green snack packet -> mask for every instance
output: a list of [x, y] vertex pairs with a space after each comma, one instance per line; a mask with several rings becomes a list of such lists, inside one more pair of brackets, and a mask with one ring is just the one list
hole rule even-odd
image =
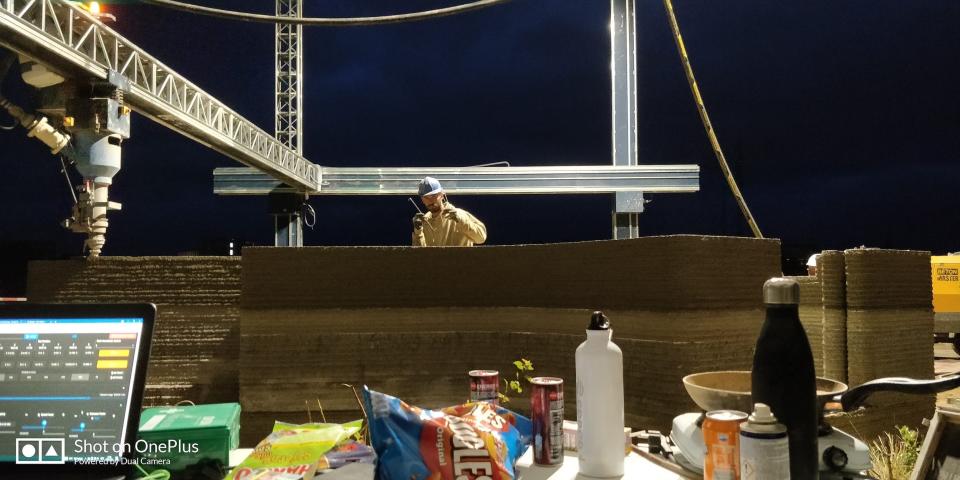
[[362, 419], [343, 424], [312, 423], [299, 425], [280, 422], [276, 422], [272, 433], [262, 440], [248, 457], [228, 474], [225, 480], [309, 480], [313, 478], [319, 460], [334, 447], [359, 432], [362, 425]]

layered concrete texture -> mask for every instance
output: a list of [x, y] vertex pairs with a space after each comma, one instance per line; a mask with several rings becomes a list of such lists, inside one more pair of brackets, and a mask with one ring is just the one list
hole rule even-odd
[[[930, 252], [869, 249], [855, 249], [844, 251], [847, 313], [847, 374], [849, 383], [854, 386], [881, 377], [907, 377], [926, 379], [933, 378], [933, 321], [930, 264]], [[919, 428], [923, 418], [931, 418], [934, 410], [935, 397], [888, 394], [871, 398], [869, 402], [873, 407], [864, 412], [862, 417], [853, 419], [858, 431], [869, 439], [896, 424]]]
[[93, 260], [35, 261], [29, 264], [27, 296], [31, 302], [47, 303], [114, 303], [147, 302], [157, 304], [158, 320], [155, 328], [144, 401], [146, 406], [169, 405], [185, 399], [200, 403], [235, 402], [239, 396], [237, 363], [239, 334], [240, 257], [101, 257]]
[[807, 335], [813, 356], [815, 369], [818, 376], [824, 376], [824, 338], [823, 334], [824, 320], [822, 301], [822, 285], [817, 276], [800, 276], [796, 277], [788, 277], [797, 281], [800, 286], [800, 304], [798, 310], [800, 321]]
[[[933, 319], [929, 252], [859, 248], [843, 251], [823, 251], [818, 260], [818, 275], [814, 277], [795, 277], [801, 284], [800, 316], [811, 343], [818, 375], [842, 381], [852, 387], [882, 377], [906, 377], [928, 379], [933, 377]], [[832, 419], [831, 423], [865, 440], [872, 441], [883, 432], [891, 430], [899, 424], [919, 428], [923, 419], [931, 417], [934, 406], [934, 396], [913, 396], [896, 393], [880, 393], [871, 397], [865, 410]]]
[[[693, 372], [750, 368], [756, 335], [763, 319], [760, 285], [780, 272], [778, 241], [722, 237], [676, 236], [552, 245], [421, 249], [390, 247], [247, 248], [242, 261], [235, 257], [153, 257], [31, 262], [27, 294], [32, 302], [79, 303], [148, 302], [158, 304], [159, 315], [148, 379], [146, 405], [164, 405], [187, 399], [200, 403], [236, 401], [243, 403], [243, 445], [251, 445], [264, 436], [275, 419], [300, 422], [319, 418], [318, 400], [329, 420], [355, 419], [361, 415], [352, 391], [342, 384], [367, 385], [421, 406], [438, 407], [467, 399], [468, 369], [500, 369], [502, 379], [523, 379], [511, 362], [523, 357], [535, 362], [534, 375], [562, 376], [567, 382], [567, 417], [575, 418], [574, 356], [592, 309], [603, 309], [613, 321], [614, 338], [623, 350], [627, 424], [666, 430], [673, 415], [693, 409], [679, 379]], [[801, 283], [801, 317], [814, 350], [819, 373], [855, 384], [885, 376], [932, 377], [932, 330], [929, 258], [926, 252], [858, 249], [823, 253], [818, 278], [797, 278]], [[871, 397], [865, 410], [832, 421], [835, 425], [868, 440], [900, 423], [915, 426], [933, 411], [933, 398], [884, 393]], [[528, 411], [527, 391], [513, 396], [510, 408]]]
[[838, 380], [845, 383], [848, 381], [847, 374], [847, 323], [846, 278], [844, 253], [839, 251], [825, 251], [820, 254], [818, 261], [818, 277], [822, 285], [823, 330], [822, 334], [823, 342], [823, 356], [824, 376]]
[[[424, 407], [437, 407], [464, 401], [468, 396], [468, 370], [482, 368], [500, 369], [502, 378], [516, 379], [511, 361], [523, 357], [535, 363], [534, 375], [556, 375], [567, 381], [567, 418], [575, 418], [574, 349], [583, 341], [591, 310], [603, 309], [612, 320], [614, 340], [623, 350], [627, 424], [667, 430], [672, 416], [695, 407], [682, 388], [681, 377], [699, 371], [750, 368], [754, 343], [764, 316], [761, 288], [766, 279], [780, 274], [779, 241], [723, 237], [675, 236], [563, 244], [466, 248], [353, 247], [253, 248], [244, 249], [241, 321], [240, 396], [247, 425], [271, 418], [306, 418], [306, 407], [321, 402], [329, 419], [359, 416], [353, 393], [341, 384], [366, 385]], [[514, 397], [510, 407], [526, 411], [529, 403], [527, 391]]]

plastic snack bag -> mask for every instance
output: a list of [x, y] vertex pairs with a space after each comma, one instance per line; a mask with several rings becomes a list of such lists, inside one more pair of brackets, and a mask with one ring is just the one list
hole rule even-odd
[[225, 480], [308, 480], [313, 479], [319, 463], [326, 453], [349, 438], [360, 430], [363, 421], [358, 420], [344, 424], [331, 424], [315, 423], [300, 425], [276, 422], [272, 433], [259, 443], [250, 456], [228, 474]]
[[372, 444], [378, 456], [377, 480], [515, 480], [515, 462], [529, 446], [532, 428], [529, 419], [486, 402], [469, 403], [438, 410], [427, 410], [409, 405], [394, 397], [365, 388], [364, 395]]
[[349, 440], [325, 454], [318, 462], [317, 474], [324, 472], [340, 468], [351, 463], [358, 463], [375, 464], [376, 460], [376, 455], [372, 447], [354, 440]]

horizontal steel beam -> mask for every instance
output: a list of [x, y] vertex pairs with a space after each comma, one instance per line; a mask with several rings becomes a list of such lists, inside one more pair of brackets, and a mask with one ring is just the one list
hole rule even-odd
[[[641, 165], [637, 166], [575, 166], [434, 168], [428, 167], [406, 168], [351, 168], [321, 167], [320, 189], [307, 192], [312, 195], [410, 195], [416, 193], [418, 181], [425, 176], [435, 177], [442, 183], [446, 191], [453, 194], [488, 195], [519, 194], [590, 194], [623, 192], [676, 193], [695, 192], [699, 190], [699, 165]], [[295, 190], [270, 177], [252, 169], [242, 168], [216, 168], [214, 172], [214, 193], [222, 195], [263, 195], [271, 193], [294, 192]]]
[[267, 133], [105, 25], [85, 10], [65, 0], [0, 0], [0, 44], [29, 57], [68, 77], [106, 79], [110, 71], [116, 72], [129, 80], [132, 89], [124, 96], [125, 103], [138, 112], [239, 162], [262, 171], [299, 190], [311, 191], [319, 188], [319, 167], [284, 145]]

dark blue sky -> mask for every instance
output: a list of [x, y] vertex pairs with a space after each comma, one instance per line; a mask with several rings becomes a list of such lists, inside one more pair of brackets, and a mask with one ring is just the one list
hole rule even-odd
[[[936, 253], [960, 250], [957, 191], [960, 184], [960, 3], [953, 1], [737, 1], [675, 0], [674, 4], [693, 65], [716, 130], [744, 194], [763, 232], [799, 249], [847, 248], [861, 245], [932, 250]], [[505, 160], [514, 165], [610, 164], [609, 1], [515, 0], [499, 7], [426, 22], [372, 27], [305, 28], [305, 156], [315, 163], [334, 166], [464, 166]], [[124, 203], [124, 211], [111, 213], [105, 255], [171, 254], [196, 249], [205, 240], [231, 237], [259, 244], [272, 244], [272, 224], [264, 198], [215, 196], [212, 192], [212, 168], [238, 164], [140, 116], [134, 116], [132, 138], [124, 144], [124, 168], [116, 177], [111, 199]], [[660, 1], [638, 0], [639, 40], [640, 163], [692, 163], [701, 165], [701, 193], [655, 196], [640, 220], [642, 235], [682, 233], [750, 235], [712, 155], [690, 95]], [[273, 130], [273, 26], [192, 16], [146, 5], [108, 6], [118, 17], [115, 29], [269, 132]], [[56, 159], [21, 131], [0, 131], [0, 157], [5, 173], [0, 242], [40, 241], [62, 254], [79, 254], [82, 238], [57, 227], [71, 205]], [[610, 196], [453, 197], [453, 201], [487, 222], [491, 244], [530, 243], [608, 238], [610, 234]], [[412, 208], [404, 197], [316, 197], [317, 227], [305, 234], [308, 245], [406, 245]], [[307, 16], [354, 16], [387, 14], [452, 5], [458, 1], [307, 1]], [[6, 95], [28, 105], [31, 96], [17, 75], [8, 75], [2, 85]], [[270, 13], [273, 2], [222, 0], [203, 4]]]

